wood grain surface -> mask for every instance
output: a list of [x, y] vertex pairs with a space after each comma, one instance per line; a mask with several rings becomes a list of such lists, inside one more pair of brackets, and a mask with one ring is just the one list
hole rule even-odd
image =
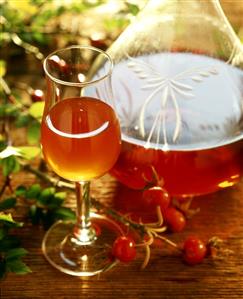
[[[186, 266], [176, 254], [164, 245], [153, 247], [150, 262], [144, 270], [139, 270], [144, 257], [144, 251], [139, 252], [137, 259], [133, 262], [128, 264], [119, 264], [110, 271], [94, 277], [82, 279], [62, 274], [50, 266], [43, 257], [41, 250], [41, 241], [45, 232], [40, 228], [27, 224], [18, 232], [24, 246], [29, 252], [24, 261], [30, 266], [33, 273], [21, 276], [9, 274], [5, 281], [1, 283], [1, 289], [0, 293], [2, 299], [42, 299], [47, 298], [52, 299], [85, 298], [89, 299], [102, 298], [125, 298], [129, 299], [152, 298], [166, 298], [177, 299], [203, 298], [212, 299], [217, 298], [239, 299], [243, 298], [243, 181], [233, 187], [208, 195], [193, 200], [193, 207], [200, 207], [200, 212], [188, 221], [186, 228], [182, 233], [168, 235], [169, 239], [179, 242], [186, 236], [193, 233], [198, 235], [205, 240], [213, 236], [217, 236], [224, 240], [224, 247], [233, 252], [221, 260], [206, 259], [202, 264], [195, 266]], [[122, 188], [110, 176], [106, 175], [92, 185], [92, 192], [100, 201], [112, 203], [118, 187]], [[33, 177], [17, 175], [14, 183], [30, 183]], [[17, 208], [18, 220], [24, 213], [24, 205]], [[74, 206], [75, 202], [71, 197], [67, 203]]]

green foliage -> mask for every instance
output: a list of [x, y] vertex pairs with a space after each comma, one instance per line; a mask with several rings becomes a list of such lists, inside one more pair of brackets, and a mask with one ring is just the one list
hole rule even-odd
[[24, 186], [19, 186], [15, 191], [15, 195], [19, 197], [25, 198], [29, 207], [28, 215], [32, 223], [36, 225], [38, 224], [42, 225], [46, 229], [50, 227], [55, 221], [60, 220], [66, 220], [75, 221], [75, 213], [70, 209], [62, 206], [66, 197], [66, 192], [61, 192], [57, 190], [53, 187], [49, 187], [42, 189], [39, 184], [34, 184], [28, 188]]
[[15, 123], [16, 128], [27, 127], [28, 125], [31, 121], [31, 117], [30, 115], [26, 113], [21, 113], [23, 114], [19, 114], [16, 118]]
[[7, 103], [0, 106], [0, 118], [9, 117], [17, 117], [17, 116], [19, 113], [19, 109], [18, 107], [11, 104], [11, 103]]
[[11, 233], [11, 229], [22, 228], [23, 223], [15, 221], [12, 217], [12, 215], [4, 212], [15, 207], [18, 198], [25, 199], [28, 207], [29, 207], [28, 213], [28, 217], [31, 221], [33, 225], [41, 225], [46, 229], [50, 227], [54, 222], [61, 219], [64, 220], [75, 221], [75, 213], [70, 209], [62, 206], [66, 197], [66, 192], [60, 192], [53, 187], [43, 188], [38, 184], [34, 184], [28, 187], [21, 185], [17, 187], [13, 195], [0, 201], [0, 279], [4, 278], [8, 272], [12, 272], [16, 274], [25, 274], [31, 272], [30, 268], [21, 259], [28, 253], [25, 249], [21, 247], [20, 239]]
[[0, 201], [0, 210], [4, 210], [9, 209], [14, 207], [16, 203], [16, 198], [14, 197], [9, 197], [7, 198], [2, 201]]
[[18, 172], [21, 168], [20, 163], [18, 159], [20, 158], [28, 160], [32, 160], [33, 159], [40, 154], [40, 147], [32, 146], [20, 146], [18, 147], [8, 146], [2, 150], [0, 153], [0, 165], [2, 168], [2, 172], [3, 176], [7, 177], [8, 176], [12, 173], [14, 173]]
[[7, 177], [8, 176], [12, 173], [18, 172], [20, 169], [20, 165], [16, 157], [14, 156], [9, 156], [5, 158], [4, 157], [1, 161], [0, 159], [0, 164], [2, 167], [2, 172], [3, 176]]
[[[6, 1], [1, 5], [2, 23], [2, 33], [0, 36], [0, 46], [6, 44], [13, 42], [16, 43], [13, 36], [17, 37], [25, 43], [38, 45], [41, 46], [45, 46], [53, 42], [54, 33], [60, 30], [58, 23], [50, 29], [48, 26], [52, 20], [66, 13], [81, 14], [91, 9], [106, 3], [108, 0], [98, 0], [94, 1], [86, 0], [72, 0], [69, 4], [65, 4], [61, 1], [55, 1], [55, 6], [53, 0], [20, 0], [17, 6], [11, 5], [10, 1]], [[129, 17], [136, 15], [139, 11], [139, 6], [128, 1], [124, 1], [122, 10], [118, 18], [110, 18], [110, 20], [106, 20], [108, 30], [112, 30], [116, 28], [124, 28], [124, 25], [128, 24]]]
[[0, 77], [3, 77], [6, 73], [6, 61], [2, 60], [0, 60]]
[[11, 234], [11, 229], [21, 227], [22, 223], [17, 222], [13, 220], [11, 214], [7, 214], [2, 211], [13, 207], [16, 202], [16, 198], [8, 198], [1, 202], [0, 203], [0, 279], [4, 278], [8, 272], [12, 272], [18, 274], [25, 274], [31, 272], [30, 268], [21, 260], [28, 253], [25, 249], [21, 247], [20, 240], [16, 236]]
[[[0, 45], [8, 42], [13, 41], [13, 34], [17, 34], [19, 38], [28, 43], [36, 43], [40, 45], [45, 45], [49, 43], [49, 38], [43, 31], [43, 25], [53, 17], [58, 16], [58, 11], [50, 9], [50, 3], [53, 1], [29, 1], [21, 0], [17, 7], [13, 7], [9, 1], [4, 3], [2, 6], [2, 14], [3, 18], [2, 31], [2, 38], [0, 38]], [[19, 9], [22, 4], [23, 12]]]
[[29, 111], [29, 115], [36, 119], [40, 121], [41, 120], [44, 108], [44, 102], [38, 102], [34, 103], [30, 106]]
[[37, 122], [33, 122], [32, 124], [27, 127], [27, 137], [28, 143], [32, 145], [37, 144], [39, 143], [40, 139], [40, 123]]
[[[18, 254], [20, 255], [14, 258], [9, 259], [7, 254], [6, 259], [6, 269], [8, 272], [12, 272], [16, 274], [23, 274], [30, 273], [31, 271], [29, 267], [22, 261], [21, 260], [22, 255]], [[21, 248], [16, 248], [12, 250], [18, 251], [20, 252], [22, 249], [22, 251], [25, 249]], [[26, 255], [27, 252], [23, 254]], [[24, 253], [21, 253], [22, 254]]]
[[8, 146], [1, 152], [0, 153], [0, 159], [9, 158], [7, 157], [14, 156], [19, 156], [25, 159], [30, 160], [34, 158], [40, 154], [40, 148], [36, 146], [20, 146], [16, 147], [12, 146]]
[[129, 12], [133, 15], [137, 15], [138, 11], [139, 13], [139, 9], [138, 5], [136, 5], [132, 3], [127, 2], [129, 3], [127, 3], [127, 8]]

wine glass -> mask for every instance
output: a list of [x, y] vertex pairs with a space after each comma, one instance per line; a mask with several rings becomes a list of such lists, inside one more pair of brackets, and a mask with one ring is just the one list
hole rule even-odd
[[[113, 63], [108, 54], [97, 48], [86, 46], [71, 46], [52, 53], [45, 59], [44, 66], [47, 82], [47, 88], [44, 112], [41, 127], [41, 141], [44, 158], [55, 173], [67, 180], [75, 182], [77, 199], [76, 224], [59, 221], [50, 228], [43, 239], [42, 248], [46, 259], [56, 268], [68, 274], [78, 276], [91, 276], [106, 270], [113, 266], [115, 262], [109, 257], [109, 252], [114, 239], [121, 233], [119, 228], [111, 219], [90, 212], [90, 181], [101, 176], [111, 169], [119, 155], [121, 142], [119, 122], [112, 107], [111, 75]], [[93, 67], [97, 62], [104, 67], [94, 74]]]

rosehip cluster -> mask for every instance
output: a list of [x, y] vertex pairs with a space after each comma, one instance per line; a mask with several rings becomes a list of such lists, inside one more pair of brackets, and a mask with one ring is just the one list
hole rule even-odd
[[186, 222], [186, 220], [184, 214], [173, 206], [172, 207], [170, 195], [169, 194], [165, 188], [159, 186], [155, 186], [150, 188], [143, 191], [143, 204], [149, 208], [149, 209], [154, 208], [155, 210], [156, 206], [160, 206], [161, 212], [167, 225], [172, 232], [179, 232], [183, 230], [185, 226]]
[[[180, 232], [184, 229], [186, 222], [185, 216], [180, 210], [173, 206], [170, 196], [166, 189], [160, 186], [153, 186], [143, 191], [141, 204], [149, 210], [153, 209], [155, 211], [158, 206], [160, 207], [160, 210], [164, 220], [169, 229], [173, 232]], [[205, 243], [196, 236], [189, 236], [184, 242], [182, 248], [178, 248], [180, 247], [175, 244], [173, 246], [180, 250], [181, 250], [184, 261], [188, 264], [193, 265], [197, 264], [203, 261], [207, 253], [207, 249]], [[112, 255], [122, 262], [129, 262], [135, 259], [136, 255], [136, 246], [135, 242], [132, 237], [128, 236], [119, 236], [115, 241], [112, 248]], [[167, 242], [171, 244], [174, 242]]]

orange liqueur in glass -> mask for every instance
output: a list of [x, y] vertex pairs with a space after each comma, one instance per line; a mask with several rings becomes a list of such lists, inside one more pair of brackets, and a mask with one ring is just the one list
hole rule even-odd
[[42, 139], [43, 153], [46, 160], [51, 167], [57, 174], [66, 179], [73, 181], [86, 181], [100, 176], [106, 173], [112, 167], [116, 160], [120, 150], [120, 143], [116, 141], [120, 139], [120, 131], [118, 121], [112, 108], [104, 102], [94, 98], [83, 97], [81, 98], [69, 98], [61, 101], [51, 108], [51, 110], [42, 123]]

